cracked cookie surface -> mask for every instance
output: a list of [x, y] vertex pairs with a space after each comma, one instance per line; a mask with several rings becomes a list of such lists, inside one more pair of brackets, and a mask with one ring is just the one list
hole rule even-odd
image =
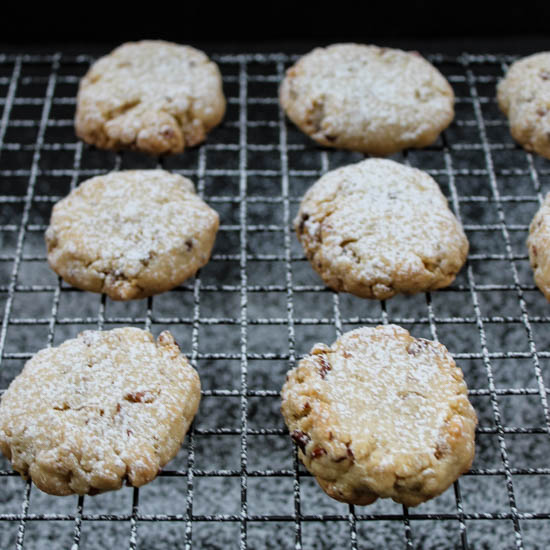
[[537, 286], [550, 302], [550, 194], [547, 194], [543, 203], [535, 215], [530, 225], [529, 234], [527, 241], [530, 263], [534, 271], [534, 278]]
[[223, 94], [221, 74], [217, 66], [202, 52], [191, 47], [160, 41], [143, 41], [123, 44], [108, 55], [95, 62], [79, 85], [75, 125], [77, 135], [86, 142], [105, 149], [129, 148], [152, 154], [180, 153], [188, 146], [196, 145], [205, 140], [207, 132], [220, 123], [225, 113], [226, 100]]
[[469, 401], [463, 375], [444, 346], [436, 342], [414, 338], [404, 329], [394, 324], [372, 328], [365, 327], [343, 334], [331, 347], [319, 343], [288, 375], [282, 391], [282, 413], [301, 460], [328, 495], [343, 502], [362, 505], [370, 504], [380, 497], [388, 497], [407, 506], [415, 506], [442, 493], [463, 473], [470, 468], [474, 457], [477, 417]]
[[50, 267], [66, 281], [75, 287], [94, 292], [104, 292], [115, 300], [137, 299], [156, 294], [178, 286], [208, 262], [219, 224], [218, 214], [195, 193], [193, 183], [184, 177], [161, 170], [131, 170], [111, 173], [87, 180], [54, 206], [49, 226], [45, 235]]
[[324, 48], [317, 48], [303, 57], [288, 70], [279, 90], [280, 101], [289, 118], [305, 133], [324, 146], [348, 149], [376, 155], [386, 155], [411, 147], [424, 147], [434, 142], [438, 136], [451, 122], [454, 116], [454, 94], [450, 85], [437, 69], [418, 54], [394, 49], [358, 44], [337, 44]]
[[425, 172], [386, 159], [368, 159], [359, 163], [343, 167], [327, 173], [306, 192], [294, 223], [297, 235], [311, 264], [330, 288], [368, 298], [387, 299], [399, 292], [413, 293], [441, 288], [450, 285], [466, 259], [469, 246], [462, 227], [451, 211], [436, 182]]
[[503, 113], [508, 116], [512, 137], [528, 151], [533, 151], [545, 157], [550, 159], [550, 52], [541, 52], [513, 62], [504, 79], [499, 82], [497, 89], [497, 97], [499, 106]]
[[198, 407], [200, 399], [200, 382], [197, 372], [191, 367], [168, 331], [161, 333], [156, 342], [150, 332], [128, 327], [104, 332], [86, 331], [54, 348], [43, 349], [31, 358], [3, 395], [0, 405], [0, 450], [25, 479], [30, 478], [42, 490], [53, 495], [92, 494], [120, 488], [125, 480], [131, 485], [138, 487], [153, 480], [163, 466], [177, 454]]

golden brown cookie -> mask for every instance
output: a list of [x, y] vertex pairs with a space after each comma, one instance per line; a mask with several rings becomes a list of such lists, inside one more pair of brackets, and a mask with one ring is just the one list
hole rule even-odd
[[42, 490], [53, 495], [92, 494], [120, 488], [125, 480], [131, 485], [138, 487], [153, 480], [164, 465], [176, 455], [197, 410], [200, 398], [200, 383], [198, 375], [185, 358], [169, 332], [162, 332], [156, 342], [148, 331], [128, 327], [105, 332], [87, 331], [55, 348], [43, 349], [31, 358], [3, 395], [0, 405], [0, 450], [25, 479], [30, 478]]
[[279, 92], [281, 104], [290, 119], [305, 133], [324, 146], [348, 149], [376, 155], [386, 155], [411, 147], [424, 147], [433, 143], [454, 118], [454, 95], [450, 85], [437, 69], [417, 53], [360, 44], [336, 44], [323, 48], [317, 48], [303, 57], [287, 71]]
[[471, 467], [474, 455], [474, 437], [477, 417], [469, 401], [463, 375], [444, 346], [436, 342], [414, 338], [403, 328], [393, 325], [356, 329], [343, 335], [330, 347], [319, 343], [288, 375], [282, 391], [282, 413], [292, 438], [299, 448], [298, 455], [328, 495], [340, 501], [363, 505], [370, 504], [379, 497], [388, 497], [407, 506], [415, 506], [442, 493], [463, 473]]
[[527, 241], [530, 263], [534, 271], [534, 276], [536, 284], [546, 298], [550, 301], [550, 194], [547, 194], [546, 198], [534, 217], [530, 225], [529, 235]]
[[550, 159], [550, 52], [541, 52], [521, 59], [512, 64], [503, 80], [499, 82], [497, 90], [497, 97], [500, 108], [509, 119], [511, 133], [514, 139], [529, 151], [533, 151], [545, 157]]
[[115, 300], [137, 299], [156, 294], [178, 286], [208, 262], [219, 224], [219, 216], [195, 192], [192, 182], [184, 177], [161, 170], [135, 170], [110, 173], [87, 180], [54, 206], [46, 237], [49, 264], [62, 278], [75, 287], [94, 292], [104, 292]]
[[448, 207], [447, 201], [434, 180], [425, 172], [386, 159], [368, 159], [359, 163], [343, 167], [327, 173], [310, 188], [305, 195], [294, 223], [297, 235], [311, 264], [327, 285], [335, 290], [349, 292], [361, 297], [383, 299], [389, 298], [399, 292], [414, 293], [441, 288], [450, 285], [466, 260], [469, 245], [462, 227]]
[[226, 103], [222, 88], [222, 80], [218, 67], [202, 52], [191, 47], [160, 41], [143, 41], [123, 44], [108, 55], [96, 61], [80, 83], [77, 99], [75, 126], [77, 135], [86, 142], [105, 149], [130, 148], [152, 154], [181, 153], [186, 147], [201, 143], [212, 128], [220, 123], [224, 115]]

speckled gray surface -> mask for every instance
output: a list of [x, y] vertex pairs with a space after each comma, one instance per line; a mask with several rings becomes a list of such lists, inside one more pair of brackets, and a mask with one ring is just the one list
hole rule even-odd
[[[284, 56], [229, 56], [218, 58], [229, 103], [225, 122], [210, 135], [206, 145], [162, 160], [163, 168], [180, 171], [195, 181], [206, 200], [219, 211], [222, 223], [212, 261], [199, 273], [200, 285], [193, 280], [178, 289], [145, 301], [118, 303], [62, 285], [46, 265], [43, 233], [53, 201], [90, 175], [118, 168], [155, 167], [159, 160], [132, 153], [117, 155], [78, 144], [71, 123], [78, 80], [88, 66], [88, 59], [70, 57], [0, 58], [0, 91], [4, 118], [0, 119], [0, 298], [4, 314], [0, 389], [5, 389], [29, 355], [51, 342], [55, 345], [87, 328], [150, 324], [153, 334], [169, 327], [187, 355], [195, 359], [205, 393], [193, 427], [192, 445], [188, 436], [178, 456], [155, 481], [135, 492], [132, 488], [84, 499], [80, 512], [77, 497], [54, 498], [28, 486], [0, 459], [0, 548], [138, 548], [142, 549], [209, 548], [293, 548], [301, 538], [302, 548], [407, 548], [432, 549], [477, 548], [546, 548], [550, 535], [550, 483], [548, 413], [540, 392], [550, 386], [550, 306], [534, 286], [525, 246], [527, 227], [543, 195], [550, 190], [550, 162], [516, 148], [494, 100], [495, 85], [509, 58], [487, 57], [435, 58], [436, 64], [449, 78], [457, 96], [456, 120], [433, 147], [393, 157], [431, 172], [462, 218], [471, 245], [469, 262], [450, 288], [428, 295], [398, 296], [384, 303], [328, 292], [304, 258], [289, 225], [305, 190], [326, 170], [362, 159], [360, 154], [319, 149], [280, 114], [276, 99], [277, 84], [290, 59]], [[437, 337], [450, 349], [463, 369], [480, 420], [474, 469], [443, 495], [404, 514], [402, 506], [387, 500], [353, 510], [327, 497], [301, 466], [295, 479], [295, 454], [279, 412], [279, 393], [291, 356], [307, 353], [315, 341], [333, 342], [340, 324], [343, 330], [386, 321], [401, 323], [416, 336]]]

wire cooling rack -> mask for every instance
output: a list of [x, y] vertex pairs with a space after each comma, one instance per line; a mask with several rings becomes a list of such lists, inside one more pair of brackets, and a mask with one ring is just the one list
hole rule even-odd
[[[548, 403], [550, 344], [550, 306], [534, 285], [525, 244], [529, 224], [550, 184], [550, 163], [515, 146], [495, 102], [495, 85], [514, 57], [493, 55], [429, 56], [451, 83], [456, 95], [456, 119], [431, 148], [407, 151], [393, 158], [429, 172], [438, 182], [465, 227], [471, 246], [468, 262], [449, 289], [413, 296], [397, 296], [384, 303], [328, 291], [308, 264], [290, 226], [305, 190], [327, 170], [362, 159], [360, 154], [319, 148], [286, 120], [277, 102], [277, 87], [294, 55], [228, 55], [215, 57], [223, 74], [228, 106], [225, 122], [211, 133], [205, 145], [161, 160], [129, 152], [117, 154], [86, 146], [74, 137], [73, 119], [78, 82], [93, 60], [91, 56], [49, 55], [0, 55], [0, 240], [0, 296], [2, 308], [0, 388], [4, 391], [33, 353], [46, 346], [55, 345], [85, 329], [131, 325], [149, 328], [155, 335], [168, 327], [201, 375], [203, 390], [201, 408], [179, 454], [150, 485], [89, 497], [54, 497], [44, 494], [13, 473], [7, 460], [0, 460], [0, 548], [34, 548], [242, 548], [546, 548], [550, 537], [550, 419]], [[440, 497], [411, 510], [385, 499], [367, 507], [348, 506], [329, 499], [300, 464], [279, 412], [279, 393], [287, 370], [318, 341], [331, 343], [343, 330], [389, 322], [401, 324], [418, 337], [437, 338], [448, 347], [464, 372], [479, 419], [476, 458], [472, 469]], [[52, 205], [85, 179], [114, 169], [153, 168], [160, 166], [192, 178], [201, 196], [219, 211], [222, 223], [211, 262], [193, 279], [173, 291], [141, 301], [120, 303], [66, 286], [47, 266], [43, 238]]]

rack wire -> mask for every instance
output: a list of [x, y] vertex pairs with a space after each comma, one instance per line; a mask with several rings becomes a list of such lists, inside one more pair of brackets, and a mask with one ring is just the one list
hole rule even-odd
[[[378, 302], [330, 292], [313, 272], [293, 234], [291, 223], [304, 191], [327, 170], [363, 159], [359, 154], [319, 148], [286, 120], [277, 102], [277, 86], [295, 57], [281, 54], [214, 56], [222, 71], [228, 106], [225, 122], [211, 133], [206, 144], [176, 156], [158, 159], [127, 152], [117, 154], [88, 147], [74, 138], [73, 119], [78, 82], [93, 61], [92, 55], [0, 55], [0, 299], [2, 306], [0, 389], [4, 390], [37, 349], [57, 344], [87, 328], [107, 329], [123, 325], [146, 327], [156, 334], [168, 327], [201, 375], [203, 397], [198, 414], [179, 454], [150, 485], [89, 497], [50, 497], [23, 481], [3, 458], [0, 462], [0, 548], [9, 548], [219, 548], [546, 548], [550, 535], [550, 416], [548, 403], [550, 344], [548, 303], [534, 285], [525, 244], [529, 223], [550, 185], [550, 163], [515, 146], [495, 102], [495, 85], [514, 57], [498, 55], [428, 56], [454, 86], [457, 118], [433, 146], [396, 155], [395, 159], [426, 170], [437, 180], [464, 226], [471, 244], [469, 260], [451, 287], [440, 291]], [[326, 497], [298, 460], [279, 413], [279, 393], [287, 370], [319, 340], [330, 344], [343, 330], [389, 322], [400, 324], [417, 336], [440, 339], [463, 369], [479, 419], [474, 467], [441, 496], [412, 510], [386, 500], [367, 507], [346, 506]], [[193, 179], [201, 196], [220, 212], [222, 222], [212, 260], [196, 277], [173, 291], [138, 302], [119, 303], [69, 287], [47, 268], [43, 238], [52, 205], [83, 180], [114, 169], [153, 168], [158, 165]]]

